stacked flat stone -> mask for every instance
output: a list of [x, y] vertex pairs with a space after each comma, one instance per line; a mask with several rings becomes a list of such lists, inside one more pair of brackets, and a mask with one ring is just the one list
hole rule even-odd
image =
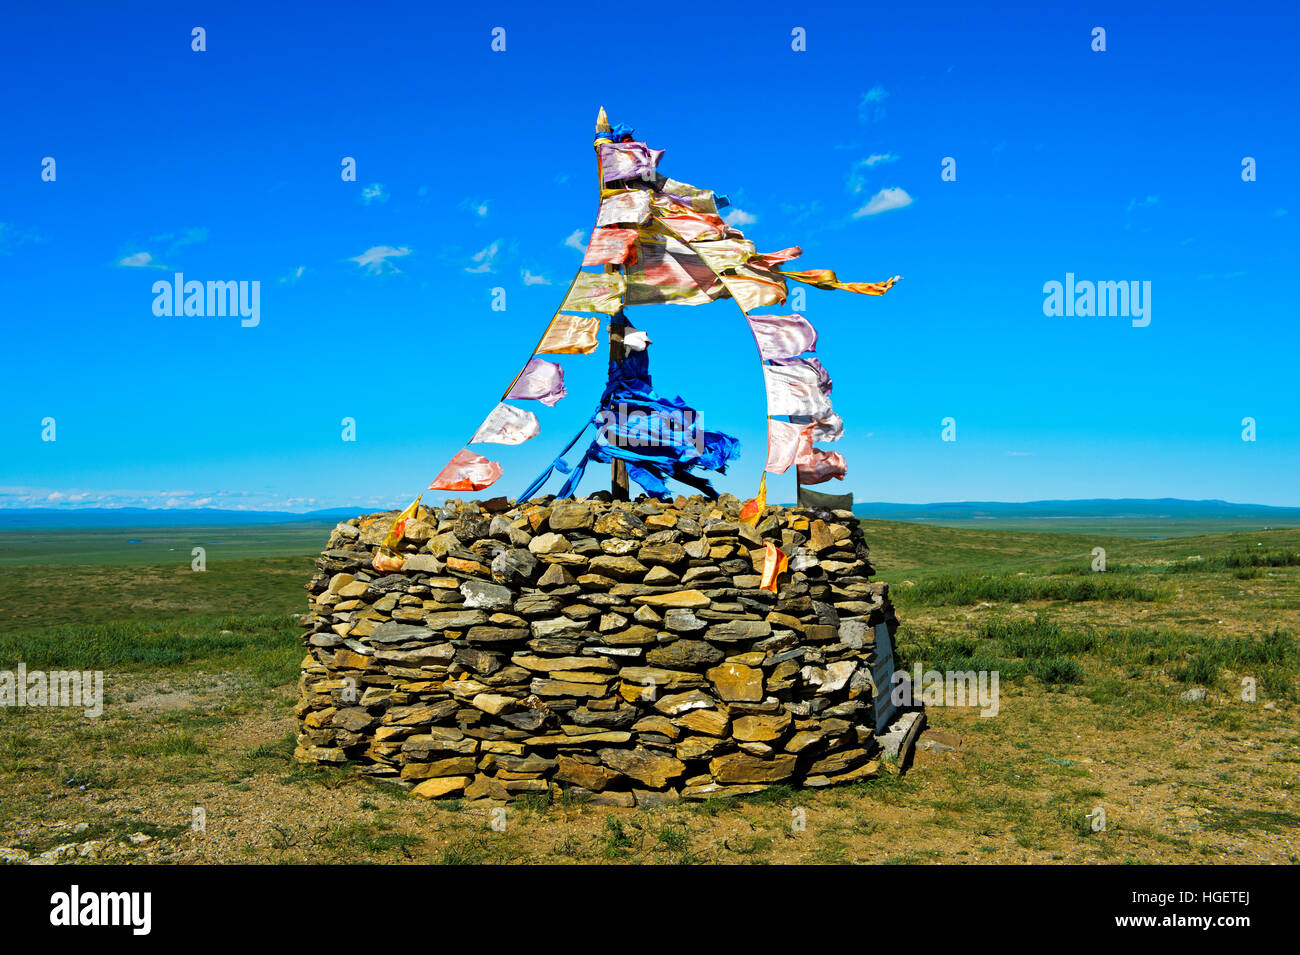
[[[884, 582], [874, 582], [861, 527], [849, 511], [768, 508], [755, 528], [738, 520], [741, 502], [732, 496], [615, 503], [598, 496], [575, 501], [460, 502], [422, 509], [405, 527], [402, 571], [380, 574], [371, 563], [396, 512], [360, 517], [336, 526], [308, 587], [312, 596], [300, 686], [298, 759], [324, 764], [355, 763], [362, 772], [410, 786], [418, 796], [506, 800], [525, 794], [574, 790], [597, 804], [640, 805], [756, 792], [774, 784], [822, 786], [866, 778], [876, 773], [873, 674], [882, 672], [875, 645], [891, 647], [897, 623]], [[768, 540], [791, 558], [776, 595], [759, 587]]]

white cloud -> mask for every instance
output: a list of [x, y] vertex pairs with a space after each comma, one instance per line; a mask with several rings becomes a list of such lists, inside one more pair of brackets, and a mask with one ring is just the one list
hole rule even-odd
[[460, 208], [468, 210], [480, 218], [488, 216], [489, 210], [489, 201], [470, 198], [466, 198], [461, 201]]
[[349, 259], [373, 274], [381, 274], [385, 272], [400, 272], [388, 259], [410, 255], [411, 251], [408, 247], [375, 246], [360, 255]]
[[305, 266], [300, 265], [287, 276], [282, 277], [278, 280], [282, 283], [295, 284], [305, 273]]
[[870, 169], [878, 165], [897, 161], [899, 157], [891, 152], [882, 154], [874, 154], [855, 163], [849, 174], [846, 184], [849, 191], [854, 194], [859, 194], [866, 188], [867, 180], [862, 170]]
[[532, 274], [529, 270], [525, 269], [521, 271], [522, 280], [525, 285], [551, 285], [550, 280], [541, 275]]
[[878, 164], [894, 162], [900, 158], [895, 154], [887, 153], [882, 154], [873, 154], [862, 161], [862, 164], [868, 167], [873, 167]]
[[390, 197], [383, 184], [376, 183], [365, 186], [361, 193], [361, 200], [365, 205], [369, 205], [375, 202], [387, 202]]
[[494, 272], [495, 259], [499, 251], [499, 240], [471, 256], [472, 260], [476, 264], [472, 267], [466, 267], [465, 271], [474, 274]]
[[123, 258], [119, 261], [118, 265], [122, 267], [133, 268], [148, 268], [166, 270], [168, 267], [159, 262], [155, 261], [153, 257], [149, 252], [141, 251], [129, 255]]
[[738, 228], [752, 224], [758, 221], [756, 216], [745, 211], [739, 208], [733, 208], [733, 210], [724, 217], [725, 224]]
[[853, 218], [859, 218], [905, 207], [914, 202], [904, 189], [896, 187], [881, 189], [862, 207], [853, 213]]
[[580, 251], [585, 252], [587, 244], [585, 238], [585, 233], [582, 229], [577, 229], [566, 238], [563, 244], [567, 247]]

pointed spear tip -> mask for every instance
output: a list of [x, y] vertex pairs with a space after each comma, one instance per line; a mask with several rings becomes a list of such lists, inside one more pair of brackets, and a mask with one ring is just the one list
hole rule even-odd
[[595, 129], [598, 132], [608, 132], [613, 131], [603, 106], [600, 106]]

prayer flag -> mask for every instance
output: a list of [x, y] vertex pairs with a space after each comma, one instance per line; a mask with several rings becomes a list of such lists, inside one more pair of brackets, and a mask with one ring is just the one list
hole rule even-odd
[[598, 346], [599, 318], [557, 314], [553, 318], [535, 354], [591, 354]]
[[580, 271], [561, 306], [561, 311], [584, 312], [596, 312], [606, 314], [615, 314], [622, 306], [626, 285], [623, 274], [618, 272], [604, 273], [584, 272]]
[[599, 144], [598, 150], [602, 179], [605, 183], [636, 178], [651, 181], [655, 180], [657, 164], [664, 154], [664, 150], [650, 149], [644, 142], [627, 141], [618, 143], [606, 142]]
[[600, 227], [619, 225], [639, 225], [648, 221], [651, 214], [651, 193], [645, 189], [618, 190], [602, 200], [596, 225]]
[[756, 340], [762, 359], [783, 359], [816, 350], [817, 338], [816, 329], [801, 315], [780, 316], [764, 315], [746, 315], [747, 320]]
[[756, 497], [745, 502], [738, 517], [740, 521], [755, 527], [763, 514], [766, 507], [767, 496], [766, 491], [766, 470], [760, 477], [760, 487]]
[[618, 265], [636, 261], [636, 249], [637, 229], [613, 226], [594, 229], [582, 263], [583, 267], [609, 264]]
[[768, 454], [764, 472], [783, 474], [793, 465], [810, 456], [812, 452], [811, 427], [792, 424], [775, 418], [768, 418]]
[[521, 400], [539, 400], [545, 405], [552, 406], [567, 395], [563, 378], [563, 370], [560, 364], [532, 357], [511, 387], [506, 397]]
[[769, 415], [806, 415], [816, 418], [822, 418], [832, 413], [831, 404], [819, 387], [818, 373], [805, 366], [763, 365]]
[[814, 448], [810, 462], [798, 464], [798, 479], [801, 484], [816, 484], [823, 483], [833, 478], [842, 480], [845, 476], [847, 469], [846, 461], [841, 454]]
[[477, 491], [485, 489], [498, 480], [502, 473], [502, 465], [466, 449], [462, 449], [449, 462], [430, 485], [428, 489], [455, 491]]
[[779, 576], [788, 570], [788, 556], [771, 542], [765, 542], [765, 558], [760, 587], [773, 593], [777, 593]]
[[396, 549], [402, 540], [407, 522], [415, 516], [422, 495], [419, 495], [407, 508], [400, 513], [381, 542], [381, 546], [391, 551]]
[[895, 276], [882, 282], [868, 283], [840, 283], [834, 271], [822, 269], [803, 271], [786, 271], [781, 274], [788, 278], [823, 289], [838, 289], [868, 295], [883, 295], [894, 286], [901, 276]]
[[519, 445], [540, 433], [540, 425], [536, 416], [532, 412], [503, 403], [498, 404], [482, 423], [469, 443], [491, 443], [507, 445]]

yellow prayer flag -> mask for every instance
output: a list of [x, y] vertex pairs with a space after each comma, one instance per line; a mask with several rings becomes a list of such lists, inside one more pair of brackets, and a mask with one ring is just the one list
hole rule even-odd
[[390, 529], [381, 542], [381, 547], [394, 552], [402, 540], [407, 522], [416, 515], [418, 506], [422, 497], [422, 493], [404, 510], [400, 513]]
[[756, 497], [745, 502], [741, 510], [739, 520], [752, 526], [756, 526], [763, 514], [766, 507], [767, 496], [766, 489], [766, 471], [764, 471], [760, 480], [760, 487]]

